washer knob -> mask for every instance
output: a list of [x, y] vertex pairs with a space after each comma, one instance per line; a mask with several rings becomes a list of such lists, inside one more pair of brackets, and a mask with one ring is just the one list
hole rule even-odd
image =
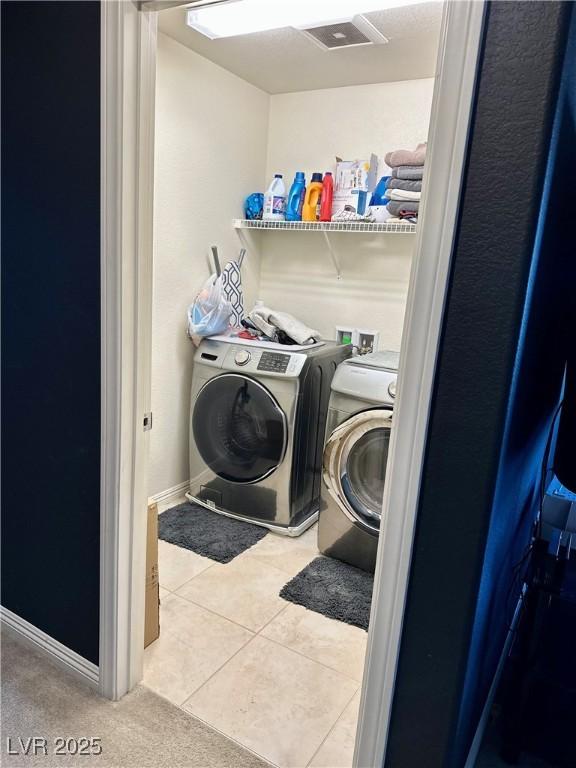
[[393, 400], [396, 396], [396, 381], [393, 381], [389, 384], [388, 389], [388, 393]]
[[251, 353], [246, 350], [241, 350], [236, 352], [234, 360], [238, 366], [244, 366], [250, 361], [251, 357]]

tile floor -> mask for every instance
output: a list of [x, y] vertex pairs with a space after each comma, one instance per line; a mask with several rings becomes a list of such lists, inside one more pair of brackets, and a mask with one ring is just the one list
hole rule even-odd
[[159, 549], [161, 637], [145, 651], [145, 685], [280, 768], [350, 768], [352, 760], [367, 635], [363, 630], [325, 617], [280, 599], [278, 594], [283, 585], [318, 555], [315, 526], [296, 540], [270, 534], [226, 566], [160, 540]]

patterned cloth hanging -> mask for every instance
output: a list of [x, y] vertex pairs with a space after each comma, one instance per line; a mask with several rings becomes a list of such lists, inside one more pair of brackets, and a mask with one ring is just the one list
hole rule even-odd
[[225, 294], [232, 307], [232, 314], [230, 320], [231, 327], [239, 327], [244, 316], [244, 312], [243, 293], [241, 279], [241, 266], [243, 255], [242, 253], [238, 261], [232, 261], [227, 264], [222, 273], [222, 281]]

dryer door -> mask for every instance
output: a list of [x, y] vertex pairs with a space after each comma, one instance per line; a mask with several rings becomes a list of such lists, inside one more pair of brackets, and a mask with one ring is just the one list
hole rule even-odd
[[323, 475], [325, 484], [343, 510], [351, 519], [374, 532], [379, 532], [387, 460], [392, 422], [392, 409], [380, 408], [363, 412], [349, 418], [334, 431], [325, 446]]
[[238, 483], [255, 483], [269, 476], [279, 465], [284, 457], [287, 443], [287, 421], [284, 413], [270, 391], [257, 381], [245, 376], [230, 373], [218, 376], [208, 381], [197, 395], [192, 416], [192, 428], [195, 442], [202, 459], [215, 474], [228, 481]]

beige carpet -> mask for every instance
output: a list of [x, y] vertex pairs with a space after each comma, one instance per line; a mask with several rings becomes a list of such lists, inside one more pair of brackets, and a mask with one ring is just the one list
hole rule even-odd
[[[5, 768], [27, 768], [31, 766], [85, 766], [107, 768], [262, 768], [270, 765], [141, 685], [119, 702], [114, 703], [101, 698], [90, 687], [68, 675], [46, 659], [44, 655], [22, 643], [11, 632], [3, 631], [2, 635], [1, 720], [2, 742], [0, 754], [0, 764]], [[54, 738], [59, 737], [102, 737], [102, 754], [98, 756], [53, 757]], [[24, 740], [34, 736], [47, 738], [48, 742], [48, 756], [7, 756], [7, 738], [11, 738], [12, 748], [18, 748], [18, 736]]]

